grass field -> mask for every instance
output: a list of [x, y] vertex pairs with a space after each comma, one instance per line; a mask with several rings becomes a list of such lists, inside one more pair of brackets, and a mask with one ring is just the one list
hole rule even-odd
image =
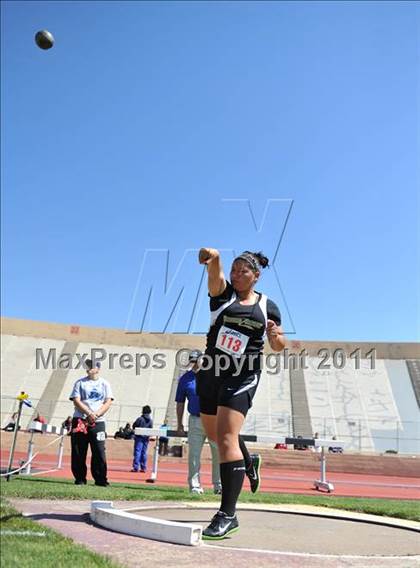
[[[33, 499], [79, 499], [94, 500], [102, 497], [106, 500], [123, 500], [132, 501], [136, 500], [177, 501], [202, 501], [203, 497], [190, 494], [187, 489], [179, 487], [175, 488], [156, 485], [143, 485], [124, 483], [114, 483], [108, 488], [97, 488], [92, 482], [85, 486], [75, 486], [71, 480], [48, 478], [31, 478], [19, 477], [8, 482], [1, 480], [1, 492], [4, 497], [9, 497]], [[282, 504], [302, 504], [327, 507], [420, 521], [420, 501], [337, 497], [325, 494], [315, 495], [282, 494], [276, 493], [258, 493], [254, 495], [246, 491], [242, 491], [239, 501], [243, 503]], [[221, 497], [213, 495], [210, 491], [204, 495], [205, 500], [218, 502]]]

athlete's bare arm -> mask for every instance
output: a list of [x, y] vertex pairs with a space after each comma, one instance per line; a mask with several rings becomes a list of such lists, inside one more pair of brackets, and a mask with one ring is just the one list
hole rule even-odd
[[223, 293], [226, 288], [226, 280], [224, 274], [219, 252], [217, 249], [207, 248], [201, 248], [199, 252], [199, 263], [207, 266], [208, 274], [208, 288], [210, 296], [214, 297]]

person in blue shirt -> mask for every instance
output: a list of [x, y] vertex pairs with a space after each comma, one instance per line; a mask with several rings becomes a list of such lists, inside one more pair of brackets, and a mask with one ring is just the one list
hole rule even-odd
[[[201, 355], [201, 351], [192, 351], [189, 356], [189, 362], [193, 365], [187, 372], [180, 377], [175, 397], [177, 416], [177, 429], [180, 434], [185, 433], [183, 424], [183, 420], [185, 405], [185, 401], [188, 400], [188, 404], [187, 409], [189, 414], [188, 423], [188, 481], [190, 492], [197, 494], [203, 494], [203, 489], [200, 480], [200, 466], [202, 450], [206, 437], [201, 421], [200, 412], [199, 398], [196, 393], [196, 377], [195, 373], [198, 368], [198, 360]], [[214, 441], [209, 441], [212, 457], [212, 481], [215, 494], [221, 494], [220, 469], [217, 445]]]
[[[149, 441], [149, 436], [139, 435], [134, 435], [134, 442], [133, 461], [132, 472], [138, 472], [140, 467], [140, 472], [145, 473], [147, 468], [147, 452]], [[142, 413], [140, 417], [137, 418], [133, 424], [133, 431], [136, 428], [153, 428], [153, 421], [151, 417], [151, 409], [149, 405], [145, 405], [142, 409]]]

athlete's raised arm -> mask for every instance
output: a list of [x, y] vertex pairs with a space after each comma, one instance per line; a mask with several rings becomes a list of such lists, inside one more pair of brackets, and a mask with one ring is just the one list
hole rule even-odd
[[210, 296], [214, 297], [223, 293], [226, 288], [226, 280], [224, 274], [219, 252], [217, 249], [209, 248], [201, 248], [199, 252], [199, 263], [207, 266], [208, 274], [208, 288]]

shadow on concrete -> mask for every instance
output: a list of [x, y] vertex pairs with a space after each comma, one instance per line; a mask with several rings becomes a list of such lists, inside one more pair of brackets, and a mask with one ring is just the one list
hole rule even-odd
[[89, 513], [80, 514], [62, 513], [39, 513], [41, 514], [26, 515], [25, 518], [30, 519], [35, 521], [54, 520], [92, 524]]

